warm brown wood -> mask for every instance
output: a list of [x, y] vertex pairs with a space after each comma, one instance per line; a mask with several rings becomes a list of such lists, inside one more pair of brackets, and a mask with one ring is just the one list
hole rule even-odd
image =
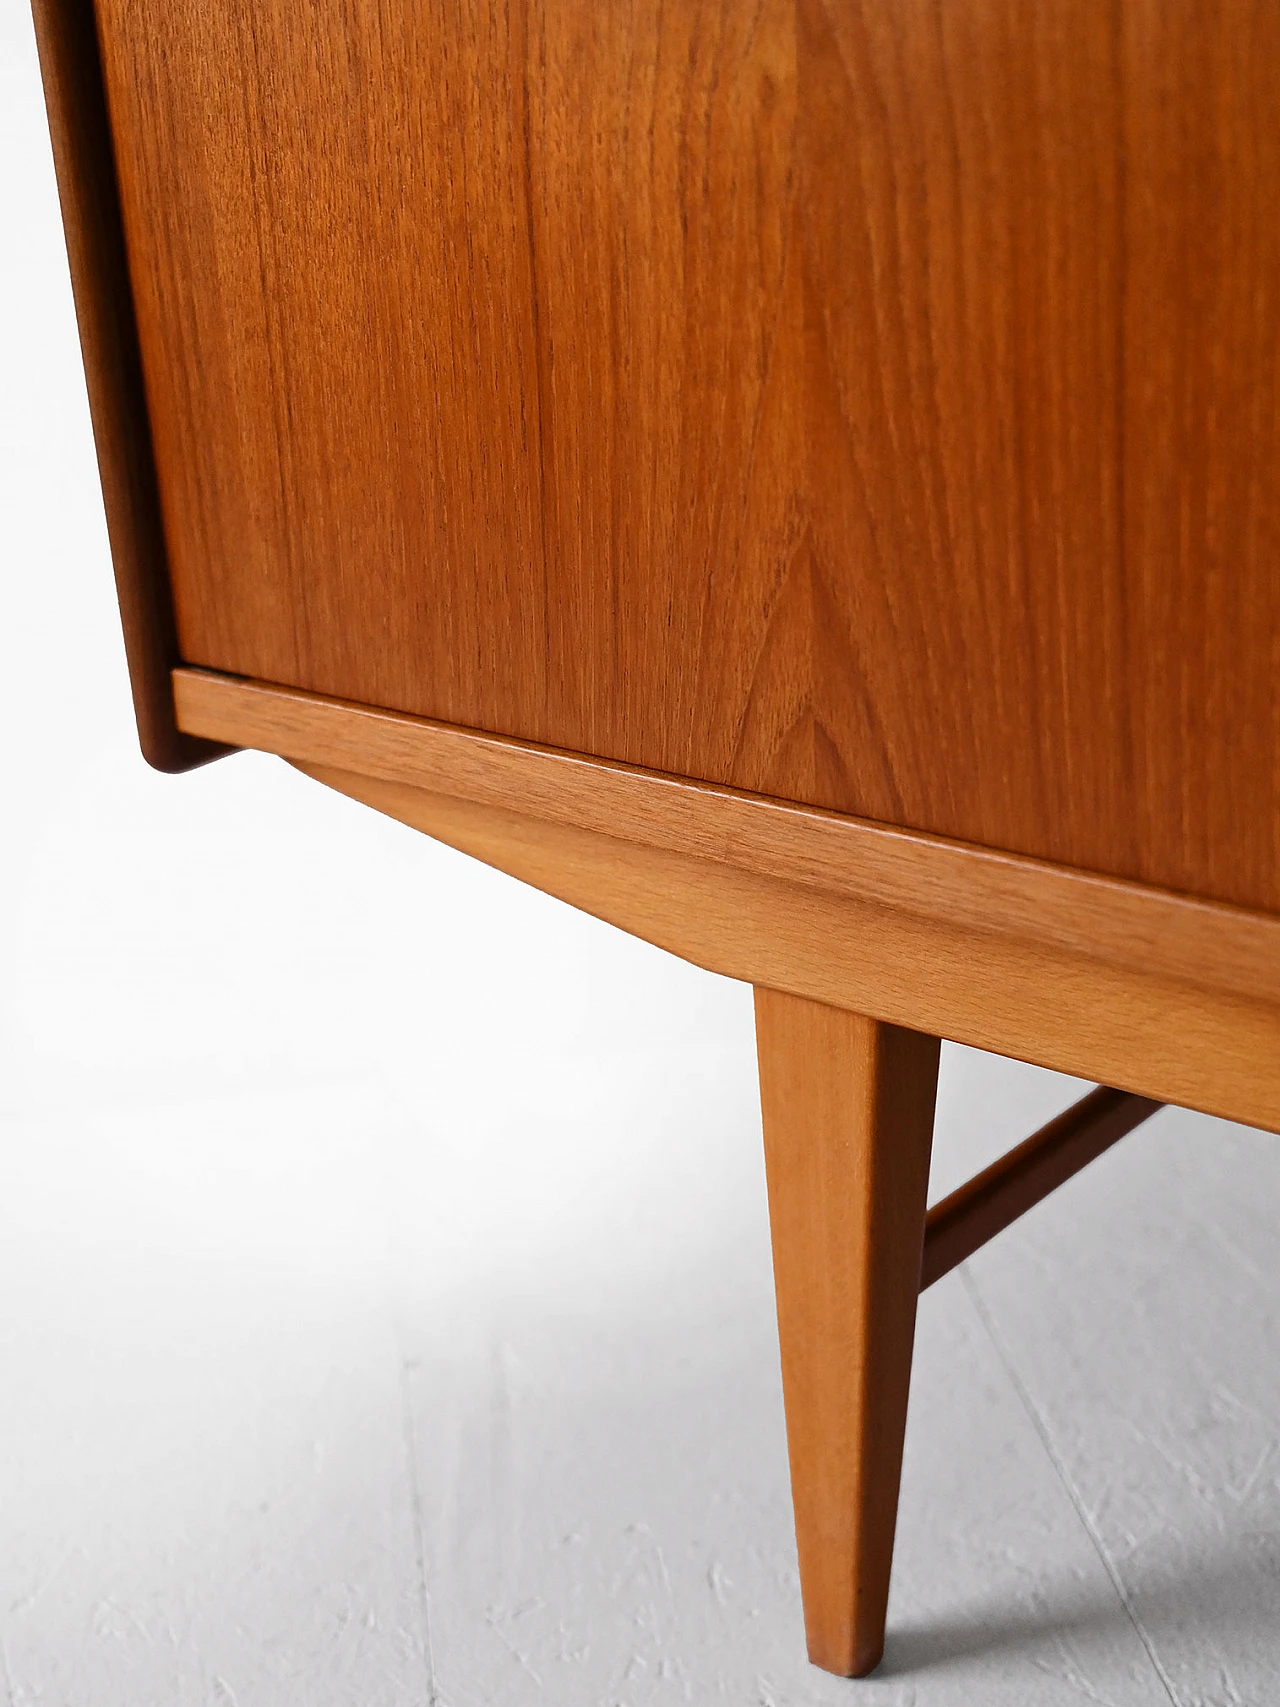
[[781, 1359], [796, 1531], [809, 1657], [818, 1665], [844, 1676], [864, 1675], [882, 1655], [919, 1280], [939, 1054], [938, 1039], [767, 989], [756, 988], [756, 1028]]
[[1280, 910], [1279, 425], [1274, 329], [1280, 282], [1280, 12], [1245, 0], [1172, 8], [1148, 0], [955, 0], [941, 9], [886, 0], [647, 0], [625, 7], [538, 0], [488, 7], [348, 5], [339, 30], [283, 0], [176, 7], [154, 0], [99, 0], [109, 90], [185, 659], [1243, 904]]
[[1280, 1131], [1280, 920], [760, 799], [259, 685], [181, 670], [174, 690], [184, 728], [284, 755], [327, 784], [711, 970], [1225, 1117]]
[[183, 771], [217, 756], [224, 749], [180, 732], [175, 723], [170, 674], [178, 656], [151, 441], [91, 0], [33, 0], [33, 11], [89, 399], [140, 744], [147, 761], [162, 771]]
[[1175, 887], [1273, 902], [1280, 880], [1280, 233], [1280, 8], [1270, 0], [1125, 0], [1117, 7], [1127, 79], [1121, 147], [1128, 207], [1122, 333], [1126, 404], [1123, 445], [1128, 668], [1135, 775], [1133, 834], [1139, 847], [1158, 840], [1167, 850], [1164, 881]]
[[1112, 1081], [1139, 1093], [1280, 1132], [1280, 1011], [1275, 1004], [1243, 1000], [994, 934], [986, 934], [805, 884], [762, 876], [716, 861], [322, 766], [301, 766], [316, 779], [568, 902], [706, 968], [1084, 1077]]
[[921, 1291], [929, 1287], [1161, 1108], [1161, 1102], [1100, 1086], [929, 1210], [926, 1221]]
[[[281, 755], [302, 765], [327, 767], [476, 802], [809, 887], [944, 925], [1010, 938], [1054, 952], [1280, 1007], [1280, 919], [752, 795], [272, 686], [183, 669], [173, 679], [180, 726], [194, 733]], [[1053, 1008], [1051, 984], [1041, 1000]]]

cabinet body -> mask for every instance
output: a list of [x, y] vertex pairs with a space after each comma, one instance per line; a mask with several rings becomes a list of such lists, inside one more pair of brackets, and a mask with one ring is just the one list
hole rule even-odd
[[1154, 0], [959, 0], [940, 9], [910, 0], [696, 0], [496, 5], [311, 5], [98, 0], [97, 18], [181, 660], [198, 665], [1257, 908], [1280, 910], [1280, 6], [1235, 0], [1171, 8]]

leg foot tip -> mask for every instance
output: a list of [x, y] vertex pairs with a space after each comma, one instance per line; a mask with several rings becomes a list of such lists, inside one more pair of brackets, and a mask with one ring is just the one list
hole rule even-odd
[[833, 1675], [854, 1679], [867, 1676], [876, 1670], [883, 1658], [884, 1644], [882, 1639], [873, 1644], [832, 1644], [810, 1641], [808, 1645], [808, 1656], [813, 1665]]

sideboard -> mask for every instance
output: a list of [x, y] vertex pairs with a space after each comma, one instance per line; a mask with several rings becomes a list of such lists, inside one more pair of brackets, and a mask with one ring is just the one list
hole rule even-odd
[[[140, 739], [150, 763], [174, 772], [250, 747], [697, 963], [753, 984], [788, 1437], [809, 1654], [822, 1667], [861, 1675], [881, 1654], [918, 1290], [1165, 1101], [1280, 1131], [1280, 4], [1267, 0], [948, 0], [492, 0], [352, 0], [340, 9], [270, 0], [34, 0], [45, 86]], [[957, 1040], [1098, 1081], [1092, 1096], [941, 1206], [925, 1203], [940, 1038]]]

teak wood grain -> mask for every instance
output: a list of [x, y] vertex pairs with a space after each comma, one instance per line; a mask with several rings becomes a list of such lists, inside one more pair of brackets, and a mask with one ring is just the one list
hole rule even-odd
[[1280, 1131], [1280, 920], [790, 805], [291, 691], [192, 671], [174, 673], [179, 721], [189, 731], [282, 755], [327, 784], [713, 971], [1173, 1102]]
[[977, 0], [665, 0], [344, 6], [339, 24], [284, 0], [98, 0], [103, 54], [184, 660], [1259, 908], [1280, 909], [1280, 221], [1280, 8], [1251, 1]]
[[300, 767], [319, 781], [709, 970], [1085, 1078], [1112, 1083], [1139, 1094], [1280, 1132], [1280, 1008], [1051, 949], [1021, 937], [966, 928], [813, 886], [754, 874], [739, 867], [443, 795], [308, 763]]
[[939, 1057], [939, 1040], [766, 989], [756, 989], [755, 1003], [761, 1101], [788, 1447], [808, 1651], [813, 1662], [840, 1675], [864, 1675], [882, 1656], [916, 1315]]
[[941, 923], [1007, 936], [1147, 974], [1280, 1006], [1280, 918], [761, 797], [262, 683], [184, 669], [174, 672], [174, 696], [182, 729], [242, 746], [517, 812], [848, 896]]

